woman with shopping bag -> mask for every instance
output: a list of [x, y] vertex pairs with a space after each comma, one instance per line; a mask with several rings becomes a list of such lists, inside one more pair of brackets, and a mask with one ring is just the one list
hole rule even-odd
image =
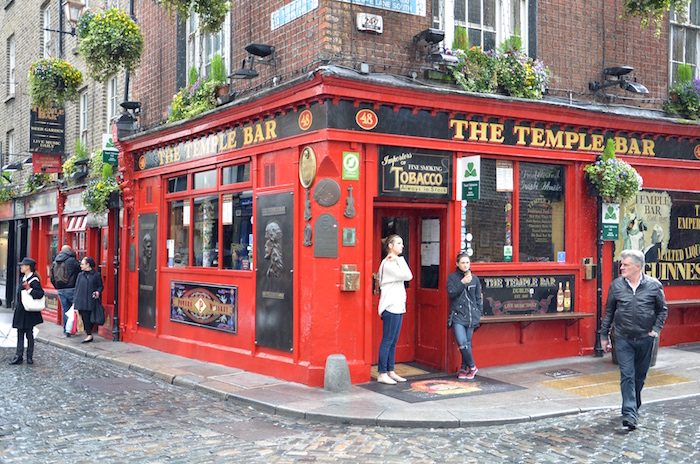
[[74, 298], [74, 309], [79, 312], [82, 318], [87, 337], [80, 343], [88, 343], [93, 341], [92, 331], [94, 326], [91, 320], [91, 315], [93, 311], [97, 310], [104, 287], [100, 273], [95, 270], [95, 261], [90, 257], [85, 257], [80, 261], [81, 271], [77, 276]]
[[22, 364], [24, 351], [24, 340], [27, 339], [27, 348], [26, 352], [28, 364], [33, 364], [34, 343], [33, 328], [44, 321], [40, 310], [34, 310], [30, 311], [26, 309], [23, 302], [23, 298], [28, 298], [34, 301], [24, 300], [31, 305], [36, 305], [35, 301], [43, 299], [44, 293], [40, 283], [40, 276], [35, 272], [36, 264], [35, 260], [25, 257], [19, 264], [21, 277], [17, 290], [16, 306], [14, 314], [12, 327], [17, 329], [17, 343], [15, 356], [9, 364], [14, 365]]

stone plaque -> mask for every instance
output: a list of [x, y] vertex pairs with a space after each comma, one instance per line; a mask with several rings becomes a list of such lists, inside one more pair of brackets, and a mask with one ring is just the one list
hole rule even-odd
[[316, 220], [314, 234], [314, 257], [322, 257], [337, 258], [338, 254], [338, 224], [336, 219], [330, 214], [323, 214]]
[[134, 272], [135, 270], [136, 251], [135, 244], [131, 242], [129, 249], [129, 261], [128, 265], [129, 267], [129, 271]]
[[317, 203], [323, 206], [331, 206], [337, 203], [340, 197], [340, 186], [335, 180], [326, 178], [319, 181], [314, 188], [313, 198], [317, 201]]

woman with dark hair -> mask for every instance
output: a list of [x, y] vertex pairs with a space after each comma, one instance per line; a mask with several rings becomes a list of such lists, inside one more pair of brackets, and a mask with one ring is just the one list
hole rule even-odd
[[27, 341], [27, 364], [33, 364], [34, 341], [33, 331], [33, 327], [43, 322], [41, 312], [26, 311], [22, 302], [22, 291], [27, 290], [33, 299], [40, 299], [44, 296], [44, 292], [41, 286], [39, 275], [35, 272], [36, 264], [35, 260], [25, 257], [19, 264], [20, 273], [22, 274], [22, 278], [18, 286], [16, 301], [16, 308], [14, 314], [12, 327], [17, 329], [17, 341], [15, 357], [9, 364], [14, 365], [22, 364], [23, 360], [24, 344], [25, 336]]
[[406, 299], [405, 282], [412, 280], [413, 276], [409, 267], [405, 260], [401, 255], [404, 247], [402, 238], [396, 234], [392, 234], [387, 237], [385, 244], [387, 255], [380, 266], [377, 276], [381, 292], [378, 308], [379, 314], [383, 321], [383, 335], [379, 350], [378, 373], [377, 382], [394, 385], [398, 382], [404, 382], [407, 380], [394, 372], [394, 363], [396, 347], [401, 328], [403, 316], [406, 311]]
[[80, 261], [81, 271], [77, 276], [76, 283], [74, 301], [74, 309], [79, 312], [82, 318], [87, 337], [80, 343], [88, 343], [93, 341], [92, 331], [93, 327], [91, 320], [91, 314], [100, 302], [100, 298], [104, 288], [101, 276], [95, 269], [95, 261], [90, 257], [85, 257]]
[[482, 292], [479, 279], [471, 273], [469, 255], [464, 251], [460, 251], [456, 258], [457, 270], [449, 275], [446, 286], [448, 295], [451, 300], [451, 308], [447, 326], [451, 324], [462, 358], [462, 364], [457, 378], [464, 380], [470, 380], [474, 378], [478, 370], [475, 364], [472, 354], [472, 336], [475, 328], [479, 326], [483, 308]]

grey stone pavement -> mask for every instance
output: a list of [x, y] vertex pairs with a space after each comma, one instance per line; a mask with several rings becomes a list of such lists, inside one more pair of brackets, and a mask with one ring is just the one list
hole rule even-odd
[[[598, 410], [620, 410], [619, 373], [609, 354], [602, 358], [587, 356], [480, 369], [474, 381], [478, 387], [480, 377], [496, 380], [520, 387], [517, 391], [450, 397], [415, 403], [409, 403], [354, 385], [349, 393], [335, 393], [230, 367], [194, 360], [127, 343], [110, 341], [98, 336], [89, 344], [80, 344], [85, 335], [62, 338], [61, 327], [52, 323], [45, 323], [37, 326], [35, 363], [42, 363], [42, 345], [47, 344], [78, 355], [123, 367], [159, 381], [211, 395], [218, 399], [253, 408], [264, 413], [323, 422], [371, 426], [453, 428], [517, 423]], [[700, 395], [700, 349], [691, 350], [674, 347], [661, 348], [642, 396], [646, 404]], [[15, 344], [15, 331], [10, 329], [11, 313], [0, 313], [0, 346], [9, 347]]]

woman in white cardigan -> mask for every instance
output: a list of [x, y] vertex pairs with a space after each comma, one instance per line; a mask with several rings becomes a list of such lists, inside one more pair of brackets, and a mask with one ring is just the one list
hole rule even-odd
[[406, 294], [404, 282], [412, 280], [413, 276], [405, 260], [401, 255], [404, 246], [402, 238], [395, 233], [387, 237], [385, 244], [387, 255], [381, 264], [378, 273], [378, 277], [381, 293], [378, 309], [379, 314], [383, 321], [383, 336], [379, 350], [378, 373], [377, 382], [393, 385], [407, 380], [394, 373], [394, 363], [396, 346], [401, 328], [403, 316], [406, 311]]

